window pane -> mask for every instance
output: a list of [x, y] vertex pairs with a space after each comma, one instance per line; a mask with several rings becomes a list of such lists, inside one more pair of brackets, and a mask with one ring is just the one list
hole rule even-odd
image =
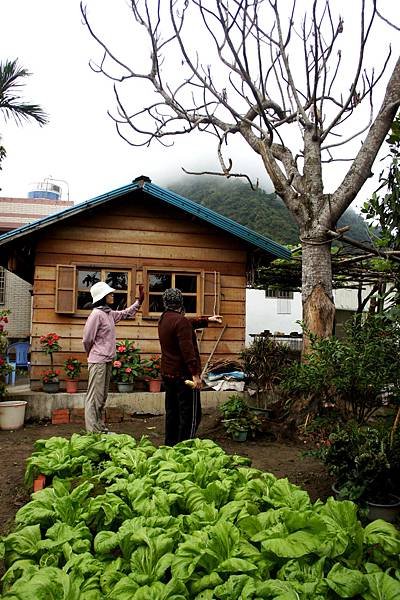
[[115, 289], [118, 290], [128, 290], [128, 272], [107, 272], [105, 278], [105, 282]]
[[112, 306], [113, 310], [122, 310], [126, 308], [127, 306], [127, 294], [123, 293], [119, 293], [115, 292], [114, 295], [114, 302]]
[[197, 289], [197, 277], [194, 275], [184, 275], [180, 274], [175, 276], [175, 287], [179, 289], [184, 293], [196, 293]]
[[78, 289], [89, 289], [91, 286], [100, 281], [100, 271], [90, 270], [78, 270]]
[[162, 299], [162, 296], [158, 295], [150, 295], [149, 298], [149, 312], [162, 312], [164, 311], [164, 307]]
[[77, 300], [77, 308], [80, 309], [86, 309], [88, 310], [92, 308], [92, 298], [90, 293], [86, 292], [78, 291]]
[[167, 289], [171, 287], [171, 273], [157, 273], [151, 272], [153, 273], [149, 273], [149, 291], [162, 292]]
[[194, 297], [184, 296], [184, 302], [185, 312], [190, 313], [195, 313], [197, 312], [196, 307], [196, 297]]

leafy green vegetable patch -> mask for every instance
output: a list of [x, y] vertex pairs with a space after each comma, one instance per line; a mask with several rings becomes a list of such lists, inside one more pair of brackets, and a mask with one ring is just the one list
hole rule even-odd
[[320, 600], [342, 598], [373, 600], [400, 600], [400, 535], [394, 526], [383, 521], [376, 521], [363, 528], [358, 519], [356, 505], [348, 501], [311, 502], [307, 493], [288, 481], [250, 467], [248, 459], [235, 455], [228, 455], [211, 440], [189, 440], [172, 447], [155, 448], [146, 437], [138, 441], [127, 435], [74, 435], [70, 439], [56, 438], [38, 441], [27, 465], [26, 480], [29, 485], [40, 472], [53, 479], [51, 486], [32, 494], [32, 500], [17, 512], [15, 531], [0, 540], [0, 558], [4, 559], [6, 571], [2, 581], [2, 600], [250, 600]]

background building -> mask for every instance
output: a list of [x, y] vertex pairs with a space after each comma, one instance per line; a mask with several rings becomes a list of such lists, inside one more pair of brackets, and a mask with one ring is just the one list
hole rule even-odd
[[[18, 198], [0, 197], [0, 234], [23, 226], [73, 205], [71, 201], [62, 199], [62, 186], [57, 184], [54, 180], [47, 179], [35, 185], [26, 198]], [[29, 338], [31, 325], [31, 285], [16, 275], [0, 266], [0, 309], [11, 309], [12, 316], [9, 321], [7, 330], [10, 341], [14, 341]]]

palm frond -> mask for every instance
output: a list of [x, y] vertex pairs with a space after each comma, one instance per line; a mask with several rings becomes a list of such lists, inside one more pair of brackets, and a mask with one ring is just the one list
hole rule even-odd
[[24, 121], [32, 119], [42, 125], [48, 123], [48, 116], [39, 105], [24, 102], [18, 92], [26, 83], [22, 80], [31, 74], [28, 70], [19, 66], [17, 60], [6, 60], [0, 63], [0, 112], [2, 112], [5, 120], [12, 119], [19, 125]]

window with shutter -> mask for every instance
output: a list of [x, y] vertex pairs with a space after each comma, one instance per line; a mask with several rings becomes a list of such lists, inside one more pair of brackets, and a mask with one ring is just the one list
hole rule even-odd
[[76, 270], [74, 265], [57, 265], [56, 276], [56, 287], [55, 308], [55, 312], [58, 313], [71, 314], [75, 312], [75, 292]]

